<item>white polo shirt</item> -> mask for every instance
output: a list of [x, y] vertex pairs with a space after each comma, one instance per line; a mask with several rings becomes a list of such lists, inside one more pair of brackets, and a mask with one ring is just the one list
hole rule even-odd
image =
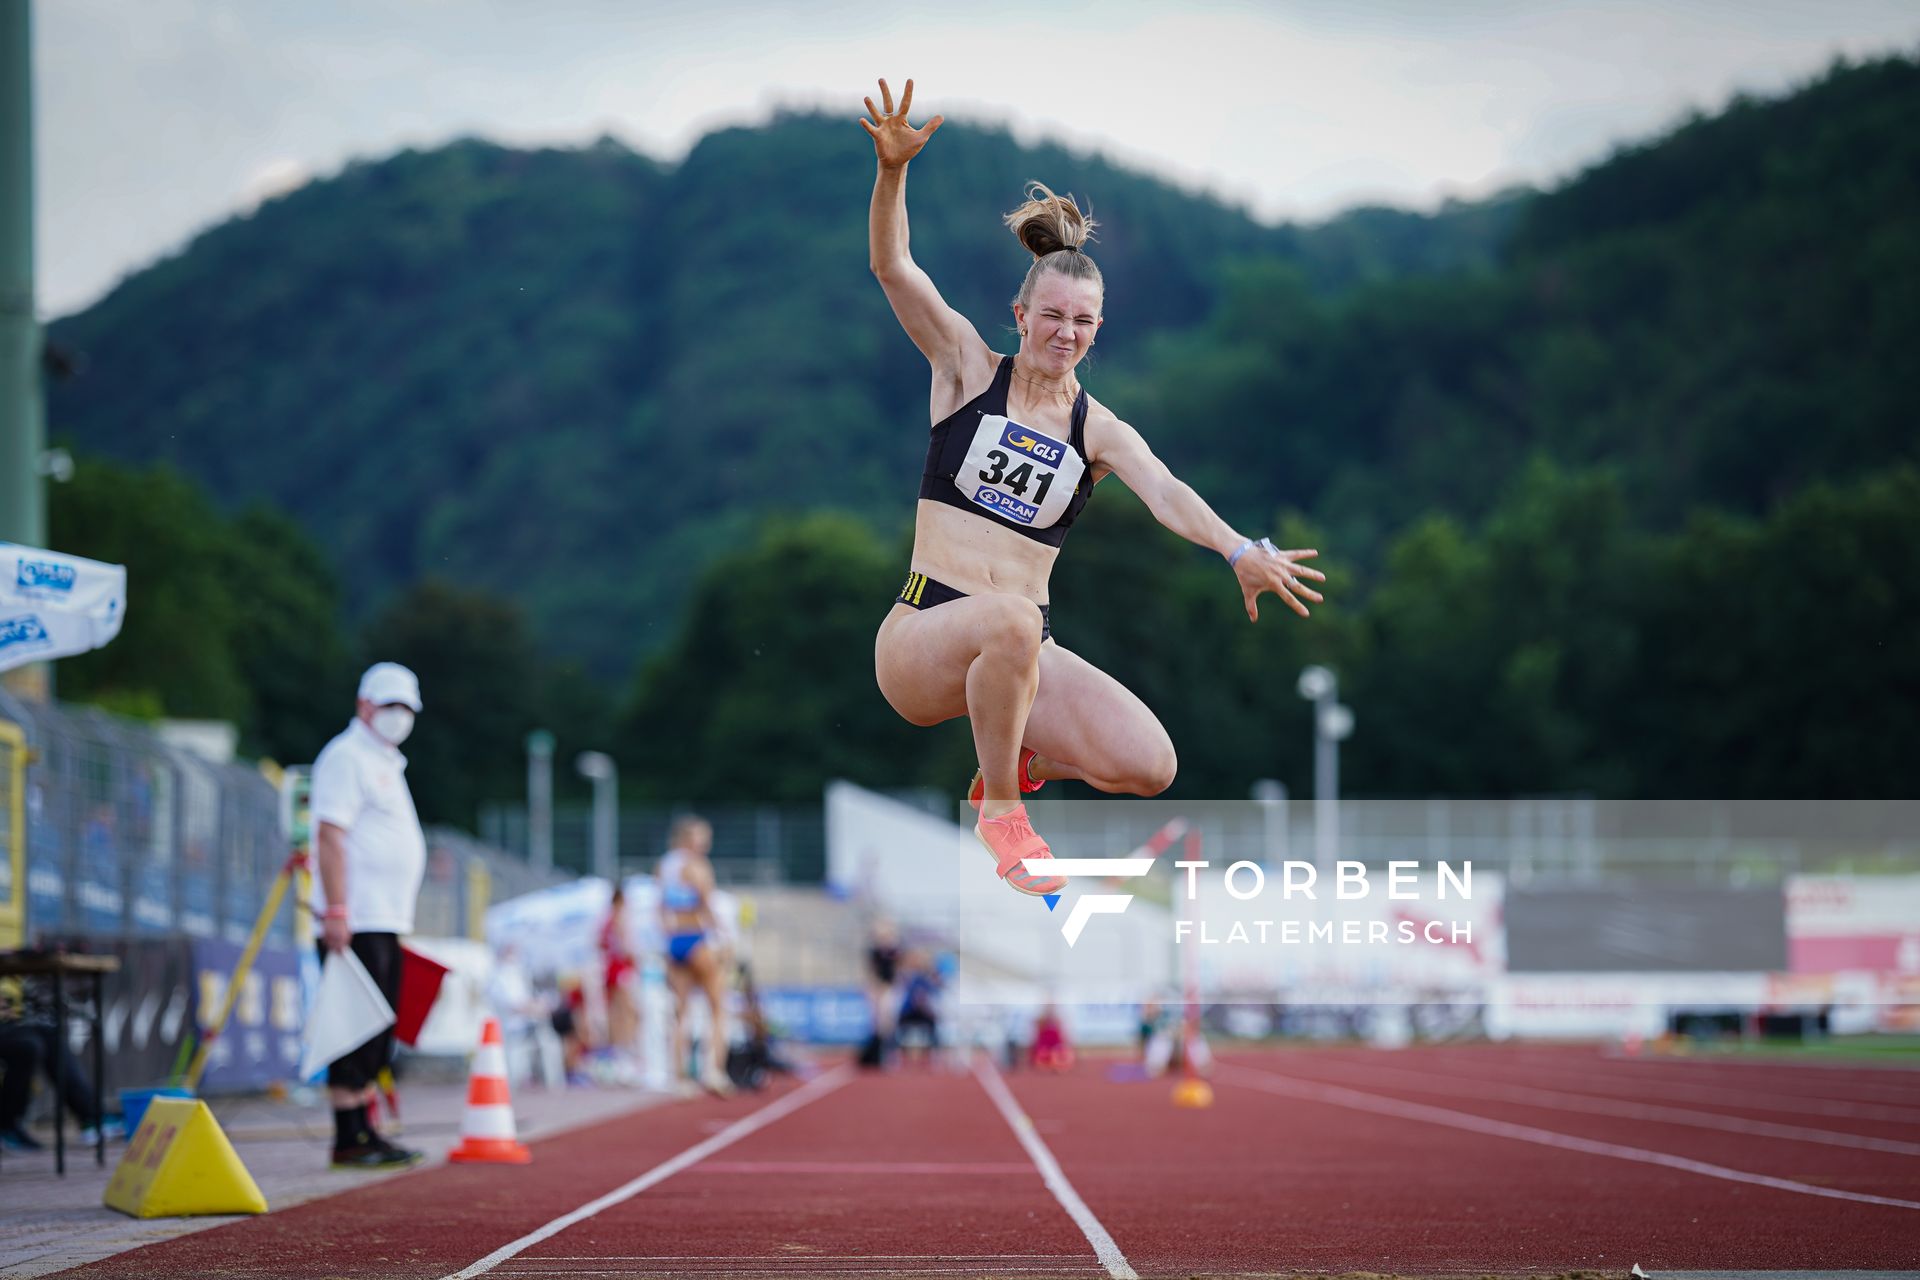
[[311, 815], [316, 835], [316, 862], [313, 879], [313, 903], [317, 913], [325, 909], [325, 892], [317, 863], [317, 824], [329, 822], [345, 830], [348, 921], [351, 932], [412, 932], [417, 896], [424, 877], [426, 854], [425, 839], [404, 775], [406, 758], [356, 718], [320, 752], [311, 773]]

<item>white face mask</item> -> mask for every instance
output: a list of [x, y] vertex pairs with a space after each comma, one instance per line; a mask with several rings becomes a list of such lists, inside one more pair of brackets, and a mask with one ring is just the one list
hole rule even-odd
[[391, 745], [397, 747], [405, 741], [414, 727], [415, 713], [407, 707], [395, 705], [379, 708], [370, 716], [370, 725], [374, 732]]

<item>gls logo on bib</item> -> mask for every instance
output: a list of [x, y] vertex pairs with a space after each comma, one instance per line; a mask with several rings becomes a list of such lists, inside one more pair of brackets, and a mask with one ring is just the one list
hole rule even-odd
[[1057, 467], [1065, 455], [1066, 447], [1064, 443], [1032, 432], [1026, 428], [1010, 423], [1002, 435], [1002, 443], [1009, 448], [1032, 457], [1051, 466]]

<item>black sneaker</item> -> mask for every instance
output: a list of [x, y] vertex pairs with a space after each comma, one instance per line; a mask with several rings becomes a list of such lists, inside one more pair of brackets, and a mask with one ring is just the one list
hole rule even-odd
[[45, 1150], [44, 1145], [19, 1126], [9, 1126], [0, 1130], [0, 1144], [11, 1150], [31, 1152]]
[[408, 1164], [416, 1164], [422, 1162], [425, 1158], [424, 1153], [414, 1150], [400, 1147], [390, 1142], [382, 1135], [374, 1132], [371, 1136], [371, 1143], [378, 1149], [404, 1157]]
[[421, 1158], [418, 1153], [404, 1151], [387, 1144], [368, 1143], [351, 1147], [337, 1147], [333, 1149], [331, 1167], [335, 1170], [387, 1170], [408, 1167], [419, 1162]]

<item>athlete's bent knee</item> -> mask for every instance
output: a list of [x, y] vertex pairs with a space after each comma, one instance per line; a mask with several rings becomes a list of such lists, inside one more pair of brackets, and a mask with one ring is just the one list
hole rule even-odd
[[1177, 770], [1177, 755], [1171, 743], [1167, 743], [1147, 764], [1137, 782], [1135, 793], [1142, 796], [1155, 796], [1165, 791], [1174, 780]]
[[906, 708], [889, 696], [887, 700], [900, 717], [916, 727], [931, 727], [954, 717], [948, 715], [930, 712], [915, 708]]
[[987, 643], [997, 648], [1036, 656], [1040, 647], [1043, 621], [1039, 606], [1030, 600], [1009, 594], [998, 594], [987, 598], [994, 602], [994, 610], [990, 619]]

